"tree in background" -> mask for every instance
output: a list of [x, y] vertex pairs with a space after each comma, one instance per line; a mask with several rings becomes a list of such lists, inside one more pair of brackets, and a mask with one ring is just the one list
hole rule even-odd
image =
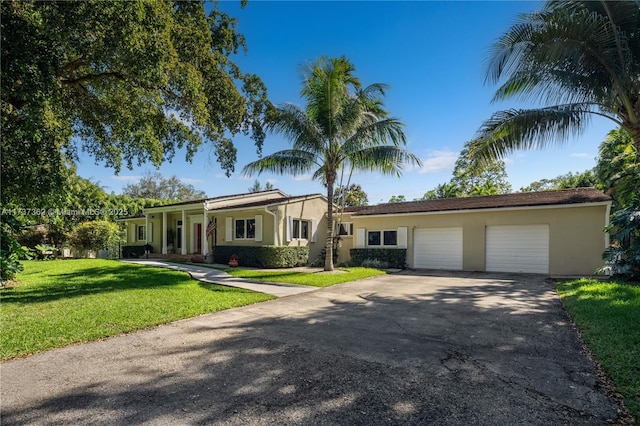
[[220, 166], [229, 175], [235, 168], [236, 148], [229, 136], [242, 132], [251, 134], [260, 153], [264, 138], [261, 123], [269, 104], [266, 98], [266, 88], [257, 76], [243, 73], [228, 57], [245, 48], [245, 39], [236, 32], [237, 21], [214, 8], [207, 17], [202, 1], [107, 2], [94, 0], [79, 2], [43, 2], [1, 1], [0, 33], [2, 49], [0, 168], [3, 189], [1, 199], [3, 204], [62, 206], [59, 195], [68, 177], [68, 168], [80, 148], [117, 172], [124, 166], [130, 168], [148, 162], [157, 166], [174, 156], [176, 149], [185, 148], [189, 161], [204, 142], [210, 141]]
[[364, 206], [368, 205], [368, 197], [366, 193], [360, 185], [353, 183], [347, 187], [345, 186], [340, 186], [336, 188], [334, 196], [334, 203], [339, 206], [344, 207], [349, 207]]
[[456, 185], [449, 182], [450, 183], [446, 183], [440, 184], [434, 189], [427, 191], [422, 198], [424, 200], [444, 198], [453, 198], [458, 197], [459, 189]]
[[248, 188], [248, 191], [253, 193], [258, 192], [271, 190], [275, 189], [271, 183], [267, 181], [264, 186], [263, 188], [261, 184], [258, 179], [256, 179], [251, 187]]
[[389, 200], [388, 203], [398, 203], [407, 202], [405, 195], [401, 195], [392, 195]]
[[601, 189], [610, 194], [613, 200], [612, 210], [623, 208], [630, 204], [633, 198], [640, 190], [640, 159], [632, 138], [621, 128], [610, 132], [607, 138], [600, 146], [595, 172]]
[[160, 200], [168, 202], [180, 202], [206, 198], [206, 193], [196, 189], [193, 185], [184, 183], [175, 175], [169, 178], [164, 177], [158, 172], [150, 173], [140, 179], [139, 183], [126, 185], [123, 189], [123, 194], [127, 195], [133, 198], [152, 199]]
[[467, 142], [459, 155], [454, 167], [452, 177], [448, 183], [440, 184], [434, 189], [426, 192], [422, 199], [452, 198], [459, 197], [492, 195], [505, 194], [511, 192], [511, 186], [508, 181], [505, 162], [501, 160], [497, 160], [485, 163], [480, 163], [472, 162], [469, 155], [470, 149], [470, 142]]
[[541, 108], [500, 111], [484, 122], [469, 149], [473, 161], [490, 162], [518, 149], [539, 148], [566, 141], [570, 135], [579, 135], [592, 115], [607, 117], [627, 132], [636, 146], [636, 156], [640, 155], [640, 5], [637, 1], [548, 1], [541, 11], [522, 15], [519, 22], [510, 28], [494, 45], [486, 79], [493, 83], [504, 81], [495, 93], [494, 100], [513, 98], [520, 100], [545, 101], [552, 104]]
[[595, 173], [596, 168], [587, 170], [581, 173], [574, 173], [570, 172], [566, 174], [560, 175], [554, 178], [546, 178], [530, 183], [528, 186], [520, 188], [520, 192], [534, 192], [550, 190], [557, 190], [584, 187], [594, 187], [598, 186], [599, 181]]
[[328, 216], [325, 249], [325, 270], [333, 271], [334, 217], [333, 201], [336, 183], [341, 170], [352, 170], [374, 171], [399, 176], [404, 163], [420, 164], [420, 160], [401, 146], [406, 145], [402, 122], [389, 116], [382, 103], [387, 87], [381, 84], [373, 84], [363, 88], [360, 81], [354, 74], [355, 68], [345, 57], [331, 58], [322, 57], [304, 72], [304, 83], [301, 94], [306, 102], [306, 109], [290, 104], [280, 105], [269, 119], [268, 128], [292, 141], [293, 145], [291, 149], [279, 151], [247, 165], [242, 171], [247, 175], [267, 171], [276, 173], [298, 175], [312, 172], [314, 179], [321, 181], [327, 189]]

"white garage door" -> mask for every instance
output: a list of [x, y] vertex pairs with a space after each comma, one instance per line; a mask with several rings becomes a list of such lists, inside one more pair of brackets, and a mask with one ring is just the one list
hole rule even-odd
[[462, 270], [463, 264], [463, 233], [461, 227], [450, 227], [446, 228], [420, 228], [414, 230], [414, 268], [438, 269], [455, 270]]
[[486, 271], [537, 273], [549, 273], [549, 226], [545, 225], [520, 225], [486, 226]]

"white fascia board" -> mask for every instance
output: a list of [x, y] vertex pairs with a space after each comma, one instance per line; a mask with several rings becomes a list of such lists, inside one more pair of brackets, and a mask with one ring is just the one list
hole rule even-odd
[[306, 201], [318, 198], [326, 199], [326, 197], [319, 195], [314, 195], [314, 196], [302, 198], [290, 201], [274, 200], [274, 202], [269, 204], [255, 206], [235, 207], [212, 209], [208, 211], [215, 213], [216, 212], [226, 213], [224, 212], [246, 211], [259, 210], [261, 211], [269, 207], [285, 205]]
[[581, 207], [604, 206], [608, 206], [608, 210], [611, 205], [611, 201], [607, 201], [605, 202], [582, 203], [570, 204], [547, 205], [512, 207], [501, 207], [476, 209], [450, 210], [427, 212], [392, 213], [386, 214], [364, 215], [359, 215], [355, 213], [351, 216], [354, 218], [378, 218], [400, 216], [414, 216], [431, 215], [454, 214], [458, 214], [479, 212], [502, 211], [542, 210], [543, 209], [576, 208]]

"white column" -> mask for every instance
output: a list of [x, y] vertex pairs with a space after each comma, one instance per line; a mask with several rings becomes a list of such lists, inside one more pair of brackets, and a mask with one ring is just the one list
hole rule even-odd
[[167, 212], [163, 212], [162, 215], [162, 254], [167, 254]]
[[207, 233], [208, 219], [206, 211], [205, 211], [203, 215], [203, 222], [201, 232], [202, 238], [201, 236], [202, 246], [202, 255], [205, 256], [209, 253], [209, 246], [207, 238]]
[[187, 247], [187, 233], [189, 232], [189, 228], [187, 225], [187, 219], [186, 210], [182, 210], [182, 225], [181, 246], [181, 253], [182, 255], [186, 255], [188, 254]]

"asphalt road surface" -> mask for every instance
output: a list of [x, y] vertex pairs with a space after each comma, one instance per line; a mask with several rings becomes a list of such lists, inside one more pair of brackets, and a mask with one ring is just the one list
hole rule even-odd
[[373, 278], [189, 319], [148, 330], [91, 343], [72, 346], [1, 364], [2, 424], [193, 425], [389, 425], [408, 424], [451, 425], [601, 425], [619, 419], [620, 405], [610, 399], [551, 285], [541, 277], [518, 275], [402, 273]]

